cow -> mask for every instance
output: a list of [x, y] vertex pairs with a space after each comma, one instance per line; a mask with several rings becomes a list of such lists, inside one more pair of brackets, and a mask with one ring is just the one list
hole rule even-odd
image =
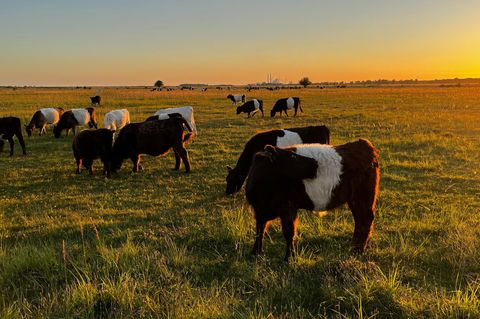
[[90, 97], [91, 103], [93, 105], [100, 105], [101, 100], [101, 96], [97, 95]]
[[[164, 113], [164, 114], [149, 116], [145, 121], [164, 120], [169, 118], [180, 117], [184, 118], [183, 117], [180, 113]], [[187, 143], [192, 141], [192, 133], [188, 132], [188, 133], [184, 135], [184, 142]]]
[[5, 138], [9, 142], [10, 148], [10, 156], [13, 156], [14, 152], [14, 143], [13, 136], [16, 136], [22, 148], [23, 154], [26, 155], [26, 148], [22, 133], [21, 122], [18, 117], [4, 117], [0, 119], [0, 151], [3, 150], [4, 140]]
[[246, 99], [246, 95], [244, 94], [234, 94], [236, 95], [229, 94], [227, 97], [227, 99], [229, 99], [233, 102], [231, 103], [235, 105], [239, 102], [245, 103]]
[[64, 109], [60, 107], [51, 108], [43, 108], [36, 111], [33, 115], [28, 125], [25, 125], [26, 132], [29, 137], [31, 136], [36, 128], [40, 129], [39, 135], [46, 134], [46, 125], [53, 125], [57, 124], [61, 116], [64, 112]]
[[65, 128], [66, 132], [67, 137], [71, 128], [74, 135], [76, 126], [83, 126], [88, 124], [88, 128], [97, 128], [96, 115], [94, 107], [89, 107], [84, 109], [74, 109], [64, 112], [61, 116], [59, 121], [53, 130], [55, 138], [59, 138], [61, 135], [61, 133]]
[[125, 126], [120, 132], [114, 144], [111, 166], [112, 171], [115, 172], [120, 169], [124, 160], [130, 158], [133, 164], [133, 172], [137, 172], [140, 168], [140, 154], [146, 154], [156, 156], [164, 155], [172, 148], [175, 155], [175, 165], [174, 170], [178, 170], [183, 160], [186, 174], [190, 172], [190, 165], [187, 151], [184, 146], [183, 126], [184, 124], [191, 133], [192, 131], [187, 120], [182, 117], [173, 117], [163, 120], [154, 120], [137, 123], [132, 123]]
[[284, 112], [287, 117], [288, 115], [287, 110], [290, 110], [295, 109], [294, 116], [298, 115], [297, 114], [297, 110], [299, 109], [303, 114], [303, 108], [302, 110], [300, 98], [296, 97], [288, 97], [290, 98], [285, 98], [277, 100], [272, 109], [270, 114], [273, 118], [277, 112], [279, 112], [281, 117], [282, 113], [282, 111]]
[[75, 135], [72, 144], [73, 153], [76, 161], [76, 173], [80, 174], [82, 165], [89, 170], [90, 175], [93, 175], [93, 160], [100, 158], [104, 166], [103, 169], [103, 174], [110, 178], [110, 166], [114, 131], [109, 129], [101, 128], [99, 129], [92, 129], [84, 130]]
[[126, 109], [120, 109], [118, 110], [113, 110], [109, 112], [106, 113], [104, 119], [104, 128], [114, 131], [122, 129], [125, 125], [130, 124], [130, 115], [128, 110]]
[[240, 190], [247, 176], [255, 153], [262, 150], [267, 145], [282, 147], [288, 146], [294, 144], [304, 144], [311, 143], [330, 144], [330, 130], [325, 125], [319, 126], [312, 126], [296, 128], [291, 128], [276, 130], [272, 130], [258, 133], [251, 138], [246, 144], [234, 168], [227, 166], [228, 172], [226, 179], [226, 195], [230, 195]]
[[264, 150], [255, 154], [246, 184], [246, 197], [249, 204], [253, 207], [256, 221], [256, 239], [251, 253], [256, 256], [262, 252], [262, 241], [266, 230], [270, 222], [276, 218], [280, 218], [286, 245], [285, 262], [295, 255], [294, 240], [298, 218], [298, 209], [321, 211], [330, 210], [343, 204], [347, 203], [354, 216], [353, 253], [363, 253], [373, 232], [373, 225], [380, 175], [378, 151], [368, 140], [362, 139], [357, 141], [336, 146], [317, 144], [294, 145], [284, 148], [267, 145]]
[[[160, 109], [154, 113], [154, 116], [160, 116], [159, 119], [165, 119], [165, 114], [169, 114], [178, 113], [187, 121], [193, 133], [191, 137], [198, 135], [198, 133], [195, 122], [194, 115], [194, 111], [192, 107], [190, 106], [184, 106], [184, 107], [161, 109]], [[162, 116], [163, 113], [163, 118]]]
[[264, 116], [263, 105], [263, 101], [261, 100], [254, 99], [249, 101], [238, 107], [237, 108], [236, 113], [237, 115], [241, 113], [248, 113], [247, 117], [250, 117], [250, 114], [253, 113], [252, 116], [253, 117], [259, 109], [260, 110], [262, 114], [262, 118]]

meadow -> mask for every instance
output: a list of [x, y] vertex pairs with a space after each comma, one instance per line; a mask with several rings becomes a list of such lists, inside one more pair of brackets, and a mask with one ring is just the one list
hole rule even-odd
[[[142, 157], [144, 171], [134, 174], [128, 161], [119, 173], [108, 180], [101, 175], [101, 162], [94, 162], [95, 176], [76, 175], [70, 136], [54, 139], [51, 127], [46, 136], [26, 138], [28, 156], [22, 156], [18, 142], [13, 159], [8, 157], [8, 142], [0, 158], [0, 318], [363, 318], [480, 318], [480, 91], [479, 87], [388, 87], [314, 89], [247, 92], [247, 98], [262, 98], [267, 111], [264, 118], [235, 115], [235, 109], [226, 98], [228, 92], [211, 89], [206, 92], [194, 91], [154, 92], [144, 89], [102, 88], [102, 105], [97, 108], [100, 124], [106, 111], [128, 107], [133, 121], [142, 121], [159, 108], [193, 105], [199, 134], [187, 147], [192, 165], [192, 173], [175, 172], [173, 153], [161, 158]], [[350, 255], [353, 218], [346, 206], [327, 213], [300, 211], [297, 243], [298, 257], [288, 264], [283, 262], [284, 241], [278, 221], [268, 230], [264, 256], [254, 259], [250, 255], [254, 239], [254, 218], [242, 191], [231, 197], [224, 196], [226, 165], [234, 165], [248, 137], [261, 130], [302, 126], [324, 124], [330, 128], [332, 145], [367, 137], [380, 151], [381, 180], [374, 234], [367, 252], [361, 256]], [[48, 106], [87, 107], [95, 89], [0, 89], [0, 116], [17, 115], [25, 123], [38, 108]], [[305, 113], [296, 118], [270, 118], [268, 112], [276, 99], [289, 96], [301, 96]]]

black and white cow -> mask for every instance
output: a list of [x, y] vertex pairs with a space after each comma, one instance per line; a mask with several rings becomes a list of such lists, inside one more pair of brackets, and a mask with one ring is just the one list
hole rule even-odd
[[23, 151], [23, 155], [26, 155], [26, 149], [23, 137], [21, 123], [20, 119], [17, 117], [4, 117], [0, 119], [0, 151], [3, 149], [4, 139], [8, 141], [10, 146], [10, 156], [13, 156], [14, 152], [14, 143], [13, 136], [16, 136], [21, 146]]
[[74, 109], [64, 112], [60, 118], [58, 123], [53, 130], [55, 138], [59, 138], [62, 132], [65, 128], [66, 132], [67, 137], [71, 128], [74, 134], [76, 126], [83, 126], [88, 124], [89, 128], [97, 128], [96, 115], [94, 107], [89, 107], [84, 109]]
[[44, 108], [40, 109], [34, 113], [28, 125], [25, 125], [26, 131], [28, 136], [31, 137], [35, 129], [36, 128], [40, 129], [39, 135], [46, 133], [46, 125], [56, 125], [58, 122], [61, 116], [64, 112], [64, 109], [60, 107], [54, 108]]
[[157, 119], [166, 119], [166, 114], [170, 114], [177, 113], [179, 114], [188, 122], [194, 136], [198, 135], [194, 117], [194, 112], [193, 107], [189, 106], [185, 106], [183, 107], [173, 108], [161, 109], [155, 112], [154, 115], [160, 117]]
[[245, 103], [246, 99], [246, 95], [244, 94], [233, 94], [235, 95], [230, 94], [226, 97], [232, 101], [232, 104], [236, 105], [239, 102]]
[[254, 136], [246, 143], [234, 169], [227, 165], [228, 173], [226, 180], [227, 184], [225, 193], [229, 195], [239, 191], [241, 188], [248, 174], [254, 154], [259, 151], [263, 150], [266, 145], [271, 145], [283, 147], [295, 144], [302, 144], [313, 143], [330, 144], [330, 131], [325, 125], [313, 126], [297, 128], [291, 128], [280, 130], [272, 130], [259, 133]]
[[97, 95], [90, 97], [91, 103], [93, 105], [100, 105], [101, 100], [101, 96]]
[[284, 112], [287, 117], [288, 115], [287, 110], [290, 110], [295, 109], [294, 116], [298, 115], [297, 114], [297, 110], [299, 109], [303, 114], [303, 108], [302, 110], [300, 98], [296, 97], [288, 97], [290, 98], [285, 98], [277, 100], [271, 111], [271, 117], [274, 117], [276, 113], [280, 113], [280, 117], [282, 115], [282, 111]]
[[256, 222], [256, 238], [252, 253], [256, 255], [261, 253], [264, 234], [270, 222], [277, 218], [281, 219], [282, 229], [286, 242], [285, 261], [296, 254], [293, 243], [298, 219], [298, 209], [321, 211], [329, 210], [347, 203], [353, 214], [355, 224], [353, 238], [353, 252], [358, 253], [364, 252], [372, 233], [380, 175], [377, 149], [367, 140], [361, 139], [355, 142], [334, 146], [318, 144], [295, 145], [285, 148], [280, 148], [269, 145], [265, 147], [264, 151], [256, 153], [249, 174], [246, 184], [246, 198], [254, 210]]
[[130, 123], [130, 118], [129, 111], [126, 109], [120, 109], [118, 110], [113, 110], [109, 112], [106, 113], [104, 119], [104, 128], [114, 131], [122, 129], [124, 126]]
[[238, 107], [237, 108], [236, 113], [237, 115], [241, 113], [247, 113], [248, 115], [249, 118], [252, 113], [252, 117], [260, 110], [262, 114], [262, 118], [264, 116], [263, 105], [263, 101], [261, 100], [254, 99], [249, 101]]

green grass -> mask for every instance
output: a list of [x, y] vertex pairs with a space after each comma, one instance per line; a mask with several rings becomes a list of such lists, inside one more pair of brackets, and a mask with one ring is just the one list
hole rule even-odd
[[[382, 88], [281, 91], [252, 91], [249, 96], [263, 99], [268, 111], [277, 98], [292, 95], [301, 96], [306, 113], [297, 118], [280, 118], [236, 116], [225, 91], [191, 92], [153, 92], [137, 89], [103, 89], [103, 105], [98, 108], [100, 124], [107, 110], [128, 107], [133, 121], [142, 121], [159, 108], [186, 105], [194, 106], [199, 135], [187, 148], [192, 162], [192, 174], [172, 171], [174, 159], [172, 154], [162, 158], [142, 157], [144, 170], [137, 174], [131, 173], [129, 162], [110, 181], [101, 176], [101, 163], [95, 162], [95, 176], [76, 175], [70, 137], [56, 140], [49, 128], [47, 136], [26, 138], [28, 156], [23, 157], [17, 142], [14, 158], [8, 158], [8, 144], [0, 158], [0, 317], [99, 318], [103, 317], [236, 318], [423, 318], [480, 318], [480, 90], [476, 88], [386, 87]], [[298, 258], [288, 265], [283, 263], [284, 242], [278, 221], [271, 227], [266, 238], [264, 256], [254, 261], [249, 255], [254, 237], [254, 218], [242, 192], [233, 197], [224, 197], [226, 165], [235, 163], [247, 139], [259, 130], [326, 123], [332, 131], [332, 143], [337, 144], [363, 137], [371, 140], [380, 149], [381, 181], [375, 229], [370, 249], [361, 257], [349, 256], [354, 219], [345, 207], [325, 214], [301, 211], [297, 240]], [[90, 91], [65, 89], [1, 89], [0, 94], [0, 116], [16, 115], [26, 122], [37, 108], [53, 105], [68, 108], [88, 106]]]

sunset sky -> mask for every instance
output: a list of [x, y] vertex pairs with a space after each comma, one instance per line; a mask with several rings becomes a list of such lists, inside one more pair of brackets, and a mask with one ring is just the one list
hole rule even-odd
[[297, 82], [300, 77], [309, 76], [312, 81], [344, 81], [382, 78], [391, 79], [427, 79], [461, 77], [480, 77], [480, 1], [423, 0], [390, 1], [356, 0], [332, 1], [310, 0], [205, 1], [185, 0], [170, 1], [118, 0], [76, 1], [62, 0], [54, 1], [0, 0], [0, 85], [152, 85], [157, 78], [169, 85], [184, 83], [219, 83], [242, 84], [264, 81], [269, 73], [283, 81]]

